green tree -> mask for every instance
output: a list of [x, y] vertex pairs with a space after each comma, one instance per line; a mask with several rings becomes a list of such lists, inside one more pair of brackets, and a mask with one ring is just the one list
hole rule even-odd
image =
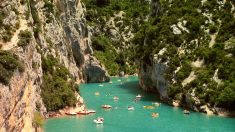
[[217, 100], [218, 101], [218, 105], [234, 110], [235, 108], [235, 81], [231, 82], [233, 83], [228, 82], [224, 82], [226, 83], [222, 86], [220, 87], [222, 87], [222, 91], [221, 91]]
[[40, 113], [36, 111], [35, 113], [34, 111], [33, 124], [36, 130], [35, 131], [37, 132], [38, 128], [42, 128], [44, 124], [45, 121], [44, 120], [43, 116], [40, 114], [42, 113]]

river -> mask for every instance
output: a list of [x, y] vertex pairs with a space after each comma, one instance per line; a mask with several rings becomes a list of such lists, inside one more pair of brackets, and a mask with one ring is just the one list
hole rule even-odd
[[[60, 118], [56, 118], [47, 120], [44, 128], [46, 132], [235, 132], [235, 118], [230, 118], [215, 116], [213, 115], [209, 116], [203, 113], [192, 112], [188, 115], [183, 114], [183, 109], [175, 107], [170, 106], [162, 103], [159, 107], [155, 107], [154, 109], [147, 109], [142, 106], [150, 106], [154, 102], [160, 102], [154, 94], [146, 93], [141, 90], [138, 84], [138, 77], [132, 76], [126, 78], [112, 78], [112, 83], [102, 83], [84, 84], [80, 85], [80, 95], [84, 98], [85, 102], [87, 108], [96, 110], [96, 114], [89, 115], [69, 116]], [[92, 121], [98, 117], [104, 117], [104, 124], [97, 125]], [[109, 110], [105, 110], [100, 107], [104, 104], [108, 104], [113, 107]], [[134, 101], [136, 95], [140, 94], [143, 96], [138, 102]], [[159, 113], [159, 118], [154, 118], [151, 116], [153, 112]], [[133, 111], [128, 111], [127, 108], [129, 106], [134, 106], [135, 110]], [[114, 96], [118, 96], [119, 100], [114, 102], [113, 98]], [[99, 96], [95, 95], [95, 93], [99, 93]]]

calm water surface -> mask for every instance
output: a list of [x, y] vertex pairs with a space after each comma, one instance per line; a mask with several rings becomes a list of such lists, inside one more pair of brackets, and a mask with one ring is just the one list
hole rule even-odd
[[[101, 84], [84, 84], [80, 86], [80, 92], [85, 101], [86, 107], [90, 109], [94, 109], [98, 112], [92, 115], [82, 116], [67, 117], [52, 119], [47, 120], [45, 127], [45, 132], [235, 132], [235, 119], [215, 116], [209, 116], [205, 114], [193, 112], [189, 115], [184, 115], [182, 108], [177, 108], [162, 104], [154, 109], [146, 109], [142, 107], [145, 106], [152, 105], [153, 102], [160, 102], [154, 94], [145, 93], [140, 90], [138, 83], [138, 78], [133, 76], [134, 77], [122, 78], [112, 78], [112, 83], [103, 83], [104, 86], [98, 86]], [[103, 117], [105, 120], [104, 124], [98, 125], [94, 124], [93, 120], [98, 117]], [[110, 110], [105, 110], [100, 107], [104, 104], [109, 104], [114, 107]], [[134, 99], [137, 94], [142, 94], [143, 98], [139, 101], [135, 103]], [[151, 115], [153, 112], [157, 112], [161, 115], [157, 118], [152, 118]], [[136, 110], [132, 111], [128, 111], [127, 108], [129, 105], [134, 106]], [[118, 96], [119, 100], [114, 102], [113, 96]], [[99, 91], [100, 95], [98, 97], [94, 94]]]

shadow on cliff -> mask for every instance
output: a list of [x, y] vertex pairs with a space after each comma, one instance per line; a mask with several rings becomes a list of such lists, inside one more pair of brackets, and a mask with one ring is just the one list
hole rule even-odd
[[119, 84], [116, 86], [124, 90], [125, 90], [131, 94], [133, 95], [137, 95], [140, 94], [144, 97], [140, 99], [143, 101], [152, 101], [152, 102], [156, 101], [160, 101], [160, 98], [158, 93], [156, 92], [150, 91], [146, 92], [148, 91], [143, 91], [140, 86], [138, 81], [125, 81], [121, 82], [121, 84]]

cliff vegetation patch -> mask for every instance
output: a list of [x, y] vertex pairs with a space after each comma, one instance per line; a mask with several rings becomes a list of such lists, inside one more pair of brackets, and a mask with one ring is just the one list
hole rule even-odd
[[15, 71], [23, 72], [24, 71], [24, 67], [22, 62], [19, 60], [18, 56], [14, 54], [9, 52], [10, 51], [4, 51], [0, 50], [0, 82], [6, 85], [8, 85], [12, 76]]
[[74, 106], [76, 102], [75, 91], [74, 79], [73, 79], [68, 70], [68, 69], [59, 63], [58, 60], [51, 55], [50, 55], [45, 58], [44, 57], [42, 61], [43, 77], [43, 82], [41, 88], [42, 89], [41, 94], [44, 103], [48, 111], [53, 111], [58, 110], [67, 106]]

